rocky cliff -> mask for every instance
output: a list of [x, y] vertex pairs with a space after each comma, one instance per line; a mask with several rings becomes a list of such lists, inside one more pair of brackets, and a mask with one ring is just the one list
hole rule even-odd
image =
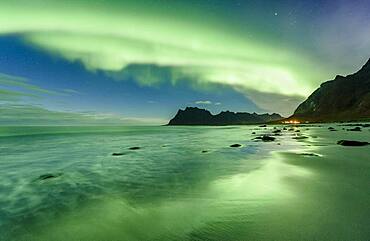
[[294, 113], [289, 119], [296, 119], [302, 121], [320, 122], [335, 121], [344, 121], [363, 120], [370, 119], [370, 59], [357, 73], [346, 76], [347, 77], [338, 76], [333, 80], [328, 81], [324, 83], [307, 98], [307, 100], [300, 104]]

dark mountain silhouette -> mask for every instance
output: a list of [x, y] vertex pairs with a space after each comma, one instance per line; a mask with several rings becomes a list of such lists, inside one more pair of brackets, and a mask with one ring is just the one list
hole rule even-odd
[[333, 80], [328, 81], [324, 83], [315, 91], [301, 104], [298, 107], [292, 116], [287, 119], [296, 119], [302, 121], [318, 122], [341, 121], [350, 121], [370, 119], [370, 58], [367, 63], [357, 73], [346, 76], [347, 77], [338, 76]]
[[174, 118], [169, 121], [168, 125], [232, 125], [255, 124], [265, 123], [284, 119], [278, 114], [261, 114], [261, 115], [254, 113], [237, 113], [228, 111], [224, 111], [216, 115], [212, 115], [209, 111], [204, 109], [200, 109], [196, 107], [188, 107], [184, 110], [179, 110]]

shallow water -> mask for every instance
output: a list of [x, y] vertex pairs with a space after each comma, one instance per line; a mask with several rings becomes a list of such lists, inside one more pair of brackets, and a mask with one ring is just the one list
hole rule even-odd
[[[273, 142], [259, 142], [252, 140], [257, 135], [273, 132], [273, 126], [263, 128], [255, 126], [227, 127], [0, 127], [0, 240], [223, 240], [370, 240], [370, 147], [343, 147], [335, 144], [342, 139], [370, 141], [370, 128], [364, 128], [360, 133], [342, 130], [345, 126], [333, 125], [338, 131], [332, 132], [327, 129], [329, 125], [295, 127], [301, 132], [285, 131]], [[46, 174], [53, 174], [54, 178], [38, 178]], [[236, 143], [243, 144], [240, 148], [228, 147]], [[307, 139], [292, 139], [303, 134]], [[141, 147], [137, 150], [130, 150], [129, 147]], [[111, 155], [119, 152], [119, 156]]]

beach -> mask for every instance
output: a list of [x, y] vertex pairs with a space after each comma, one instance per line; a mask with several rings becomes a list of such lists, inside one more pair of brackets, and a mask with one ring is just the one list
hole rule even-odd
[[[338, 140], [370, 141], [370, 128], [363, 128], [359, 131], [347, 131], [353, 127], [342, 124], [314, 124], [310, 125], [225, 126], [215, 127], [150, 126], [126, 127], [115, 126], [105, 127], [62, 127], [0, 127], [0, 240], [163, 240], [369, 240], [370, 194], [370, 146], [355, 147], [337, 145]], [[264, 135], [268, 135], [276, 139], [268, 141], [258, 139]]]

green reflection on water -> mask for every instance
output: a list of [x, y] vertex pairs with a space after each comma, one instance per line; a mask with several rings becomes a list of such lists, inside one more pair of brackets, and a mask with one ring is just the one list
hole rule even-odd
[[[368, 188], [369, 180], [369, 148], [345, 149], [334, 144], [337, 138], [348, 137], [346, 132], [330, 134], [325, 127], [314, 127], [304, 131], [310, 138], [304, 141], [292, 140], [293, 134], [287, 132], [277, 140], [281, 144], [254, 142], [250, 133], [255, 130], [261, 133], [272, 131], [250, 126], [246, 127], [212, 128], [176, 128], [156, 127], [93, 129], [86, 128], [82, 130], [65, 128], [54, 133], [50, 130], [42, 130], [42, 135], [35, 130], [25, 135], [0, 138], [2, 154], [0, 179], [2, 184], [0, 191], [2, 209], [1, 228], [3, 237], [8, 240], [274, 240], [332, 240], [349, 239], [366, 240], [370, 233], [367, 229], [370, 203]], [[64, 174], [57, 178], [43, 182], [35, 180], [41, 173], [59, 171]], [[358, 139], [369, 138], [369, 132], [352, 134]], [[119, 151], [128, 152], [123, 157], [112, 157], [111, 153]], [[229, 144], [240, 143], [244, 146], [239, 149], [230, 148]], [[129, 146], [141, 146], [139, 151], [127, 151]], [[319, 153], [319, 156], [304, 156], [303, 153]], [[23, 133], [20, 127], [15, 133]]]

